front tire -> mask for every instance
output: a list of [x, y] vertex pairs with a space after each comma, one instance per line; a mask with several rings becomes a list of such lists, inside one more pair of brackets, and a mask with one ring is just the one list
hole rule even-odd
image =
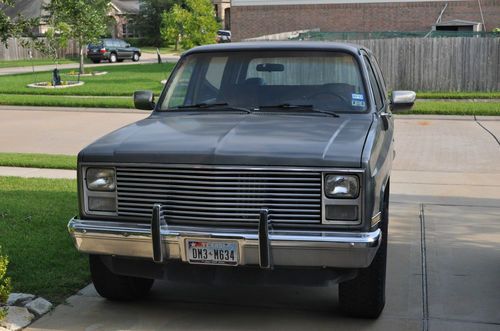
[[109, 58], [109, 62], [112, 63], [118, 62], [117, 61], [117, 55], [115, 53], [111, 53]]
[[358, 275], [355, 279], [348, 281], [339, 284], [339, 302], [341, 311], [348, 316], [366, 318], [378, 318], [380, 315], [385, 305], [385, 293], [386, 271], [388, 229], [389, 217], [388, 219], [389, 203], [389, 182], [385, 194], [381, 220], [382, 240], [381, 244], [370, 266], [364, 269], [360, 269]]
[[132, 57], [132, 61], [137, 62], [139, 61], [140, 57], [138, 53], [134, 53]]
[[155, 280], [150, 279], [118, 275], [109, 270], [105, 264], [102, 261], [100, 256], [90, 255], [89, 257], [89, 261], [91, 276], [94, 286], [99, 294], [103, 297], [115, 301], [130, 301], [142, 298], [148, 294]]

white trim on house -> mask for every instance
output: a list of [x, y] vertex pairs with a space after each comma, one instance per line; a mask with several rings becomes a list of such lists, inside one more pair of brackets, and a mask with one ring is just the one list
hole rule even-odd
[[375, 3], [389, 3], [422, 2], [441, 2], [462, 1], [460, 0], [400, 0], [396, 1], [380, 0], [359, 0], [355, 1], [343, 0], [231, 0], [231, 6], [253, 6], [276, 5], [303, 5], [326, 4], [352, 4]]

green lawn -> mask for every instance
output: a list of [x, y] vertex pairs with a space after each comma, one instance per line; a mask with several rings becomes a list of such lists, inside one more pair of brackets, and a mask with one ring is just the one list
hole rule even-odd
[[[186, 50], [180, 49], [176, 51], [173, 46], [168, 46], [170, 47], [163, 47], [159, 49], [161, 55], [170, 54], [174, 54], [178, 55], [185, 51]], [[148, 53], [152, 53], [156, 54], [157, 48], [155, 47], [141, 47], [141, 52]]]
[[426, 101], [424, 102], [416, 102], [416, 103], [412, 111], [406, 113], [411, 114], [430, 114], [453, 115], [493, 115], [500, 116], [500, 102], [455, 102], [433, 101]]
[[66, 155], [37, 154], [26, 153], [0, 153], [0, 166], [25, 167], [45, 168], [64, 169], [76, 169], [77, 161], [76, 156]]
[[[53, 65], [54, 63], [55, 62], [51, 59], [34, 59], [30, 60], [28, 59], [25, 59], [21, 60], [6, 60], [0, 61], [0, 68], [22, 67], [36, 65], [34, 66], [41, 65]], [[76, 58], [64, 58], [66, 59], [61, 59], [57, 62], [60, 64], [78, 63], [80, 59]]]
[[68, 234], [66, 226], [70, 218], [77, 214], [76, 180], [48, 179], [27, 179], [12, 177], [0, 177], [0, 238], [3, 252], [8, 256], [10, 261], [8, 275], [12, 278], [13, 292], [33, 293], [42, 296], [55, 303], [61, 303], [65, 298], [74, 293], [90, 282], [86, 256], [77, 253]]
[[488, 92], [427, 92], [423, 91], [421, 92], [417, 92], [417, 98], [424, 99], [500, 99], [500, 91]]
[[81, 97], [81, 98], [66, 96], [42, 95], [32, 95], [10, 94], [0, 94], [0, 105], [12, 105], [60, 107], [77, 107], [100, 108], [134, 108], [132, 97], [126, 98], [118, 97], [96, 98]]
[[[58, 89], [43, 89], [29, 88], [25, 85], [38, 81], [51, 81], [51, 72], [22, 74], [5, 76], [0, 76], [0, 94], [67, 95], [121, 96], [131, 96], [135, 90], [151, 90], [159, 94], [163, 87], [161, 80], [166, 79], [173, 68], [174, 64], [170, 63], [163, 64], [118, 65], [105, 65], [92, 68], [91, 71], [107, 71], [108, 75], [83, 77], [81, 79], [85, 84], [74, 88]], [[76, 77], [65, 76], [64, 74], [75, 69], [69, 70], [61, 70], [61, 75], [64, 80], [76, 80]]]

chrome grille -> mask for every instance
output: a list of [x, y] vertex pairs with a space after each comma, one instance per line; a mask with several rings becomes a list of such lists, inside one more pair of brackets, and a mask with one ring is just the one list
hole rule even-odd
[[202, 222], [258, 222], [260, 208], [268, 208], [272, 222], [289, 223], [321, 223], [321, 172], [278, 170], [263, 170], [212, 168], [180, 168], [116, 167], [118, 216], [131, 217], [149, 221], [152, 215], [152, 209], [154, 202], [163, 204], [167, 222], [171, 224], [180, 224]]

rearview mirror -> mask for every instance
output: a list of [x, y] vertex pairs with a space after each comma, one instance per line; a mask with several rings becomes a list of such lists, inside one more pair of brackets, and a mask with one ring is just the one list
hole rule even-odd
[[394, 112], [409, 110], [413, 107], [416, 97], [416, 93], [412, 91], [394, 91], [392, 92], [391, 103], [391, 111]]
[[135, 91], [133, 95], [134, 102], [135, 108], [142, 110], [153, 110], [155, 107], [153, 91]]
[[269, 63], [266, 63], [262, 64], [258, 64], [256, 68], [257, 71], [260, 72], [280, 72], [284, 71], [284, 65], [282, 64]]

